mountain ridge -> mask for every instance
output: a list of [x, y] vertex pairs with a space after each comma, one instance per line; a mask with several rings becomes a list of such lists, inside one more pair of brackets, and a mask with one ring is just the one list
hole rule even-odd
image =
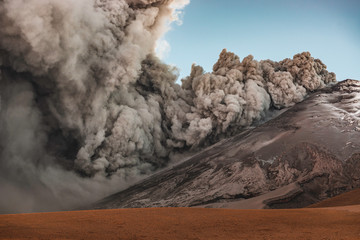
[[235, 201], [242, 201], [267, 194], [295, 183], [294, 191], [286, 191], [275, 198], [264, 198], [262, 208], [291, 208], [304, 207], [360, 186], [360, 153], [356, 149], [360, 148], [360, 111], [356, 104], [360, 99], [360, 81], [348, 79], [334, 85], [310, 94], [308, 98], [302, 102], [295, 105], [279, 116], [255, 128], [246, 130], [232, 138], [226, 139], [202, 151], [180, 164], [152, 176], [137, 184], [123, 191], [110, 196], [96, 203], [91, 208], [163, 207], [185, 207], [194, 206], [219, 207], [219, 204], [228, 204]]

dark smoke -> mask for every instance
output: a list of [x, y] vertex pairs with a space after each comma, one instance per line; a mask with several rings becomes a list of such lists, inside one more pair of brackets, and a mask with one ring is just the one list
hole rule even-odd
[[138, 178], [167, 165], [172, 156], [190, 150], [194, 151], [215, 142], [265, 118], [269, 112], [291, 106], [303, 100], [306, 94], [335, 81], [335, 74], [326, 72], [326, 66], [306, 52], [280, 62], [254, 60], [251, 55], [241, 61], [237, 56], [225, 50], [221, 53], [212, 73], [205, 73], [201, 67], [193, 65], [190, 76], [182, 80], [182, 86], [176, 84], [176, 69], [161, 63], [154, 53], [156, 41], [167, 31], [170, 22], [176, 20], [178, 11], [187, 4], [186, 0], [149, 1], [143, 0], [61, 0], [0, 0], [0, 184], [0, 212], [22, 212], [66, 209], [88, 203], [111, 192], [127, 186]]

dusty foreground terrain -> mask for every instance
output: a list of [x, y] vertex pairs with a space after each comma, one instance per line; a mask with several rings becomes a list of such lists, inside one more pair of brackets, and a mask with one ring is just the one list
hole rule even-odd
[[65, 212], [22, 214], [0, 215], [0, 239], [125, 239], [239, 239], [337, 239], [360, 239], [360, 188], [324, 201], [305, 209], [277, 210], [273, 209], [265, 210], [208, 209], [204, 208], [155, 208], [100, 210]]
[[28, 214], [0, 215], [0, 239], [302, 239], [360, 239], [360, 204], [346, 207], [281, 210], [242, 210], [187, 208], [166, 208], [103, 210]]

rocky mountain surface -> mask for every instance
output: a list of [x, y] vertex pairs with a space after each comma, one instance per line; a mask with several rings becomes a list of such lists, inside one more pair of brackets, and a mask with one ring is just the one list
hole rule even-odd
[[214, 207], [237, 208], [287, 208], [304, 207], [360, 186], [360, 82], [349, 79], [313, 93], [304, 101], [295, 105], [279, 116], [255, 128], [246, 130], [234, 137], [222, 141], [197, 154], [180, 164], [154, 175], [123, 191], [110, 196], [96, 203], [92, 208], [164, 207]]

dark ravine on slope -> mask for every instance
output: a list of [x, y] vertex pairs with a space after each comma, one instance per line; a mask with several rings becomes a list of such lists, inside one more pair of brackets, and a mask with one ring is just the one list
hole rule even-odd
[[94, 204], [91, 208], [166, 207], [187, 207], [191, 206], [214, 207], [247, 208], [245, 201], [252, 198], [260, 199], [262, 204], [259, 208], [292, 208], [303, 207], [334, 196], [360, 186], [360, 82], [355, 80], [347, 80], [313, 93], [304, 101], [296, 105], [277, 117], [255, 128], [247, 130], [236, 136], [222, 141], [202, 151], [183, 163], [155, 175], [123, 191], [110, 196]]

